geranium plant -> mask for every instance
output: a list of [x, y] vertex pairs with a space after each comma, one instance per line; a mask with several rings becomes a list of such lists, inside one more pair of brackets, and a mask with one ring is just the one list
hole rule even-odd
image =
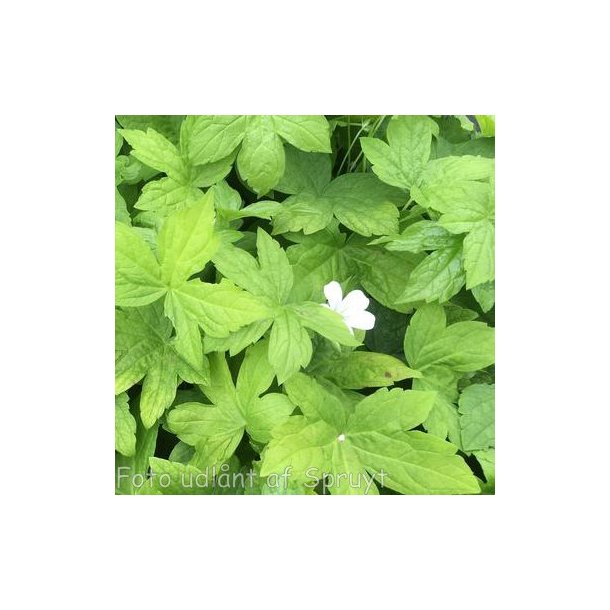
[[480, 115], [422, 116], [120, 116], [115, 120], [116, 316], [115, 456], [117, 494], [477, 494], [494, 492], [494, 118]]

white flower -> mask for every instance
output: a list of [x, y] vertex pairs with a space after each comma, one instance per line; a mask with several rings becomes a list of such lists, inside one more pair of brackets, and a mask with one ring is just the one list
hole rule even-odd
[[343, 318], [350, 331], [353, 335], [353, 329], [369, 330], [373, 328], [375, 323], [375, 316], [366, 310], [369, 304], [369, 300], [361, 290], [354, 290], [350, 292], [343, 298], [342, 289], [340, 285], [337, 281], [332, 281], [324, 286], [324, 294], [328, 302], [325, 306], [340, 314]]

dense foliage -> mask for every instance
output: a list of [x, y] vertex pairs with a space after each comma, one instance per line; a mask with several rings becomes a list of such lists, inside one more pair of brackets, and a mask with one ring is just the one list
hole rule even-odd
[[463, 494], [494, 493], [494, 119], [488, 116], [117, 116], [115, 128], [116, 304], [116, 493], [141, 494], [377, 494]]

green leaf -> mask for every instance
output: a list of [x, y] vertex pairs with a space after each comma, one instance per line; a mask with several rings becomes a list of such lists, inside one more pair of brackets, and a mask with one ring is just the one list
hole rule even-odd
[[170, 431], [175, 434], [183, 441], [198, 448], [204, 444], [209, 437], [232, 435], [243, 430], [245, 423], [238, 410], [231, 408], [227, 405], [214, 406], [190, 402], [181, 404], [170, 411], [167, 416], [167, 424]]
[[[171, 323], [163, 315], [160, 303], [150, 306], [117, 313], [116, 327], [117, 331], [116, 388], [116, 393], [123, 392], [145, 376], [140, 406], [144, 423], [148, 426], [157, 419], [174, 400], [178, 374], [190, 383], [209, 382], [208, 365], [201, 352], [201, 339], [197, 342], [197, 331], [192, 325], [194, 320], [201, 326], [208, 325], [189, 313], [177, 297], [178, 291], [169, 294], [166, 306], [176, 325], [178, 335], [171, 340]], [[217, 290], [224, 291], [227, 285], [212, 285], [200, 283], [206, 292], [211, 290], [212, 298], [199, 306], [206, 312], [208, 323], [213, 328], [233, 328], [242, 314], [236, 307], [241, 304], [248, 312], [244, 315], [251, 317], [253, 309], [251, 301], [240, 302], [240, 297], [255, 298], [235, 288], [228, 293], [230, 307], [209, 303], [219, 296]], [[185, 332], [191, 336], [185, 337]]]
[[195, 447], [196, 451], [191, 463], [199, 468], [205, 468], [225, 461], [231, 457], [242, 437], [246, 424], [245, 409], [236, 392], [224, 355], [220, 354], [213, 354], [210, 359], [211, 377], [210, 383], [202, 388], [208, 399], [212, 401], [213, 407], [194, 402], [188, 402], [177, 406], [168, 416], [167, 420], [169, 429], [183, 441]]
[[438, 223], [452, 233], [458, 234], [472, 230], [478, 223], [492, 219], [494, 215], [494, 210], [490, 203], [490, 184], [472, 181], [455, 184], [443, 185], [422, 189], [426, 194], [429, 205], [443, 214]]
[[403, 379], [422, 376], [419, 372], [409, 368], [402, 362], [391, 355], [366, 351], [353, 351], [345, 354], [339, 359], [330, 362], [323, 368], [319, 372], [331, 380], [341, 388], [354, 389], [360, 389], [368, 387], [378, 387], [389, 386]]
[[436, 398], [433, 407], [423, 424], [428, 433], [443, 439], [449, 438], [452, 443], [461, 448], [461, 437], [459, 425], [459, 414], [454, 403], [458, 398], [457, 383], [459, 374], [442, 365], [427, 368], [423, 377], [414, 380], [412, 389], [436, 392]]
[[191, 179], [191, 183], [198, 187], [206, 187], [214, 185], [224, 179], [231, 170], [237, 154], [234, 152], [224, 158], [214, 162], [202, 165], [197, 165], [192, 168]]
[[135, 454], [129, 457], [125, 457], [119, 453], [115, 454], [115, 483], [116, 489], [115, 493], [120, 494], [139, 494], [146, 489], [146, 474], [149, 464], [149, 458], [154, 455], [157, 441], [158, 425], [155, 425], [148, 429], [143, 426], [140, 420], [136, 416], [136, 445]]
[[329, 225], [333, 217], [333, 201], [311, 192], [304, 191], [290, 197], [284, 201], [278, 213], [274, 215], [273, 224], [273, 234], [302, 231], [307, 235], [321, 230]]
[[282, 205], [278, 202], [272, 201], [260, 201], [250, 204], [239, 210], [230, 212], [224, 212], [223, 215], [227, 218], [231, 220], [242, 218], [248, 218], [252, 217], [256, 218], [260, 218], [268, 220], [281, 209]]
[[[459, 416], [456, 406], [445, 398], [442, 394], [438, 394], [435, 403], [428, 417], [423, 423], [424, 427], [429, 434], [444, 439], [448, 437], [451, 442], [461, 449], [461, 434], [459, 426]], [[422, 386], [422, 389], [429, 386]]]
[[460, 183], [465, 181], [480, 180], [489, 180], [494, 174], [495, 160], [479, 156], [464, 155], [458, 156], [445, 157], [429, 161], [424, 170], [421, 177], [422, 183], [428, 186], [438, 184], [442, 184], [446, 185]]
[[477, 312], [471, 309], [466, 308], [456, 304], [450, 303], [443, 305], [445, 312], [448, 325], [458, 322], [475, 320], [480, 316]]
[[454, 403], [457, 398], [457, 382], [460, 372], [474, 371], [492, 364], [494, 360], [494, 330], [479, 322], [458, 322], [447, 327], [445, 314], [442, 306], [430, 304], [419, 308], [412, 318], [405, 335], [404, 350], [409, 364], [422, 372], [424, 377], [414, 380], [414, 389], [431, 390], [437, 391], [437, 399], [428, 419], [423, 424], [431, 434], [445, 439], [448, 435], [453, 443], [461, 446], [461, 436], [458, 423], [458, 414]]
[[341, 315], [325, 306], [321, 304], [309, 302], [290, 306], [290, 310], [295, 313], [304, 327], [312, 329], [323, 337], [347, 346], [356, 346], [360, 345], [360, 341], [354, 337]]
[[175, 354], [171, 349], [165, 348], [160, 357], [153, 362], [149, 368], [143, 383], [140, 401], [140, 413], [143, 425], [147, 428], [151, 427], [164, 412], [167, 407], [172, 403], [176, 395], [177, 381]]
[[175, 211], [192, 207], [202, 198], [203, 194], [201, 190], [189, 184], [185, 185], [180, 183], [171, 177], [166, 177], [145, 184], [143, 188], [140, 196], [135, 204], [136, 209], [155, 212], [161, 216], [164, 217]]
[[432, 136], [438, 134], [438, 127], [434, 121], [428, 117], [422, 116], [396, 116], [391, 119], [387, 129], [388, 144], [378, 139], [366, 137], [360, 139], [362, 150], [372, 166], [373, 172], [383, 181], [393, 186], [409, 189], [417, 182], [430, 156]]
[[329, 124], [324, 116], [316, 115], [274, 115], [273, 120], [274, 126], [276, 133], [296, 148], [309, 152], [331, 153], [331, 149]]
[[249, 118], [248, 127], [237, 160], [237, 167], [240, 175], [259, 196], [266, 194], [278, 183], [284, 172], [285, 160], [283, 145], [280, 139], [273, 129], [272, 116], [254, 116]]
[[304, 190], [290, 197], [283, 203], [281, 211], [274, 217], [274, 233], [303, 230], [305, 234], [311, 234], [328, 226], [332, 219], [333, 214], [342, 224], [358, 233], [365, 235], [394, 233], [398, 232], [398, 207], [404, 197], [400, 191], [384, 184], [371, 174], [346, 174], [340, 176], [329, 184], [320, 193], [315, 190]]
[[153, 457], [150, 458], [151, 476], [150, 485], [152, 489], [164, 495], [207, 495], [212, 493], [212, 481], [208, 480], [207, 473], [203, 473], [198, 469], [193, 466], [186, 464]]
[[273, 381], [274, 375], [274, 371], [269, 362], [268, 357], [268, 341], [259, 341], [259, 342], [248, 348], [237, 378], [236, 389], [239, 398], [243, 405], [247, 405], [252, 402], [267, 390]]
[[243, 349], [259, 340], [265, 333], [274, 321], [270, 318], [258, 321], [243, 327], [223, 338], [219, 338], [210, 336], [206, 337], [204, 350], [206, 354], [213, 351], [228, 351], [232, 357], [242, 351]]
[[246, 486], [244, 492], [247, 495], [316, 495], [314, 491], [311, 487], [307, 486], [305, 481], [291, 479], [290, 477], [286, 478], [282, 476], [274, 476], [267, 478], [258, 476], [254, 480], [254, 484]]
[[148, 429], [143, 426], [141, 421], [137, 419], [136, 446], [136, 453], [133, 459], [134, 472], [143, 473], [147, 470], [149, 463], [149, 458], [154, 455], [156, 448], [158, 433], [158, 423]]
[[115, 301], [118, 306], [142, 306], [154, 302], [166, 293], [166, 288], [161, 279], [161, 273], [159, 265], [154, 255], [147, 244], [132, 227], [120, 222], [115, 222]]
[[464, 389], [459, 400], [459, 404], [461, 435], [464, 450], [468, 451], [489, 449], [495, 445], [495, 385], [475, 384]]
[[423, 376], [414, 380], [413, 388], [419, 390], [431, 390], [437, 393], [434, 405], [424, 425], [429, 433], [444, 439], [448, 436], [453, 443], [461, 447], [461, 438], [458, 421], [457, 409], [453, 403], [457, 398], [457, 381], [459, 375], [446, 364], [425, 364], [430, 352], [429, 346], [443, 344], [446, 330], [446, 317], [442, 306], [436, 305], [425, 305], [419, 309], [412, 318], [405, 336], [404, 347], [406, 357], [411, 366], [416, 366], [422, 370]]
[[437, 140], [436, 157], [439, 158], [449, 156], [457, 156], [466, 155], [481, 156], [489, 158], [494, 158], [495, 154], [495, 138], [477, 138], [473, 140], [468, 140], [457, 143], [450, 143], [445, 141]]
[[325, 186], [330, 182], [332, 165], [331, 158], [329, 154], [306, 153], [287, 145], [284, 149], [286, 159], [284, 175], [274, 189], [287, 194], [297, 194], [304, 191], [314, 194], [320, 194]]
[[456, 446], [430, 435], [418, 431], [386, 433], [375, 431], [350, 434], [350, 441], [362, 463], [366, 464], [367, 469], [384, 472], [383, 484], [404, 494], [477, 494], [480, 490], [477, 480], [463, 459], [455, 454]]
[[172, 142], [177, 144], [181, 125], [185, 117], [178, 115], [117, 115], [116, 118], [121, 127], [128, 129], [137, 129], [145, 132], [148, 128], [152, 128], [160, 134], [164, 136]]
[[254, 295], [267, 297], [277, 304], [281, 304], [286, 301], [293, 285], [294, 277], [289, 261], [285, 252], [276, 241], [271, 238], [265, 231], [259, 229], [257, 235], [257, 247], [259, 262], [247, 252], [230, 244], [222, 244], [214, 256], [213, 260], [218, 270], [225, 276]]
[[476, 451], [472, 453], [477, 459], [481, 466], [486, 480], [486, 483], [482, 485], [482, 493], [489, 494], [495, 494], [495, 449], [490, 449], [485, 451]]
[[116, 358], [115, 363], [115, 394], [123, 392], [142, 379], [153, 364], [162, 354], [171, 333], [171, 324], [162, 314], [160, 302], [150, 306], [139, 308], [133, 308], [126, 311], [116, 310], [115, 327]]
[[255, 442], [266, 443], [270, 441], [272, 437], [272, 430], [277, 426], [285, 422], [294, 410], [295, 406], [285, 395], [277, 393], [269, 393], [261, 398], [256, 398], [249, 403], [247, 410], [247, 429], [248, 433]]
[[173, 462], [178, 462], [184, 464], [188, 464], [192, 458], [195, 452], [193, 447], [179, 440], [177, 444], [173, 448], [169, 455], [168, 459]]
[[[142, 181], [146, 181], [152, 178], [158, 174], [157, 170], [153, 169], [137, 160], [134, 156], [121, 155], [115, 159], [115, 185], [126, 185], [133, 186], [137, 185]], [[134, 188], [132, 192], [136, 190]]]
[[446, 229], [436, 222], [427, 220], [422, 220], [409, 226], [399, 235], [393, 237], [385, 244], [385, 248], [392, 251], [408, 251], [413, 253], [417, 253], [444, 248], [452, 245], [454, 238], [450, 235]]
[[390, 234], [398, 232], [398, 210], [396, 206], [406, 199], [400, 191], [386, 185], [371, 174], [345, 174], [332, 181], [324, 191], [324, 198], [331, 202], [334, 214], [341, 223], [355, 232], [365, 236]]
[[218, 249], [213, 255], [212, 260], [218, 271], [224, 276], [242, 288], [257, 296], [278, 294], [275, 286], [267, 287], [267, 282], [260, 272], [260, 268], [256, 260], [251, 254], [240, 248], [228, 243], [221, 243]]
[[196, 453], [192, 461], [193, 465], [201, 469], [214, 466], [227, 460], [234, 452], [242, 437], [245, 426], [245, 422], [239, 410], [229, 403], [222, 403], [217, 406], [209, 406], [199, 403], [184, 403], [173, 409], [167, 416], [167, 425], [170, 431], [187, 444], [192, 445], [196, 448]]
[[195, 320], [187, 315], [173, 293], [169, 293], [165, 303], [165, 313], [171, 319], [176, 330], [176, 335], [172, 344], [177, 356], [176, 361], [176, 369], [179, 376], [188, 383], [209, 383], [209, 364], [203, 353], [203, 348], [201, 334], [199, 326]]
[[204, 387], [200, 388], [208, 399], [213, 403], [220, 406], [224, 409], [230, 408], [231, 410], [235, 410], [240, 421], [243, 414], [243, 410], [237, 397], [236, 390], [230, 370], [224, 354], [216, 353], [210, 355], [210, 367], [211, 379], [209, 384]]
[[176, 146], [166, 138], [153, 129], [148, 128], [146, 132], [138, 130], [123, 129], [119, 130], [121, 134], [133, 149], [131, 154], [143, 163], [159, 171], [163, 172], [179, 181], [186, 181], [187, 171], [184, 162]]
[[119, 132], [115, 130], [115, 156], [116, 158], [119, 154], [121, 150], [123, 143], [123, 139]]
[[410, 312], [413, 307], [409, 304], [402, 304], [398, 301], [408, 285], [410, 275], [422, 259], [422, 255], [416, 255], [409, 252], [390, 252], [378, 247], [368, 245], [364, 246], [348, 245], [345, 250], [346, 254], [356, 261], [360, 280], [365, 291], [377, 301], [387, 307], [400, 312]]
[[271, 331], [269, 349], [269, 360], [275, 371], [280, 384], [300, 369], [308, 364], [312, 355], [312, 347], [311, 340], [307, 332], [302, 326], [297, 316], [289, 310], [283, 310], [276, 317]]
[[[343, 243], [337, 244], [325, 244], [312, 242], [290, 247], [287, 253], [293, 268], [293, 273], [298, 280], [293, 287], [292, 295], [293, 301], [314, 301], [319, 302], [324, 301], [323, 286], [332, 280], [343, 281], [349, 277], [353, 271], [354, 264], [343, 248]], [[316, 238], [322, 233], [317, 233]]]
[[486, 367], [494, 362], [494, 329], [481, 322], [459, 322], [448, 327], [442, 337], [433, 343], [428, 345], [422, 354], [418, 366], [420, 370], [432, 364], [443, 364], [457, 371], [464, 372], [472, 371]]
[[[422, 184], [412, 188], [411, 195], [421, 205], [432, 208], [442, 214], [437, 224], [454, 234], [467, 233], [463, 243], [463, 266], [466, 273], [466, 284], [469, 289], [477, 285], [494, 279], [494, 229], [493, 220], [494, 214], [493, 159], [465, 155], [461, 157], [446, 157], [432, 161], [427, 165], [422, 178]], [[441, 294], [438, 299], [442, 301], [451, 298]]]
[[349, 443], [341, 442], [337, 442], [332, 445], [331, 467], [332, 471], [332, 485], [329, 484], [329, 490], [332, 494], [351, 495], [378, 495], [378, 489], [371, 479], [374, 478], [367, 473], [359, 458], [357, 453]]
[[404, 352], [408, 362], [413, 366], [423, 361], [422, 354], [428, 345], [441, 338], [445, 332], [446, 324], [446, 315], [443, 307], [438, 305], [430, 304], [419, 307], [411, 319], [404, 337]]
[[131, 217], [125, 200], [118, 189], [119, 188], [115, 188], [115, 220], [131, 226]]
[[202, 388], [207, 397], [216, 406], [210, 407], [200, 403], [190, 402], [179, 405], [168, 415], [168, 427], [184, 441], [197, 449], [192, 463], [201, 468], [214, 465], [228, 459], [236, 449], [246, 427], [253, 440], [266, 443], [271, 437], [271, 430], [287, 419], [294, 407], [283, 395], [269, 394], [260, 399], [259, 395], [267, 390], [273, 379], [274, 372], [267, 361], [267, 342], [260, 342], [248, 350], [238, 376], [236, 389], [225, 358], [222, 354], [211, 354], [211, 382]]
[[265, 294], [279, 304], [285, 303], [292, 288], [294, 280], [293, 272], [285, 252], [278, 243], [269, 236], [266, 232], [259, 228], [257, 234], [257, 249], [260, 268], [260, 276], [266, 287]]
[[224, 435], [218, 435], [210, 437], [195, 453], [191, 461], [191, 464], [203, 470], [208, 469], [221, 464], [232, 458], [243, 436], [243, 429], [234, 433], [228, 433]]
[[127, 457], [135, 455], [136, 447], [136, 421], [129, 409], [129, 398], [126, 393], [122, 393], [115, 397], [115, 450]]
[[185, 121], [189, 134], [188, 141], [185, 148], [189, 158], [194, 164], [206, 164], [218, 161], [230, 155], [240, 144], [244, 136], [247, 120], [247, 116], [227, 115], [209, 115], [205, 116], [189, 116]]
[[224, 337], [236, 330], [255, 321], [271, 317], [272, 313], [268, 307], [258, 298], [240, 289], [227, 280], [223, 280], [218, 284], [209, 284], [196, 280], [192, 280], [179, 287], [172, 290], [172, 297], [179, 306], [183, 308], [186, 314], [195, 320], [206, 333], [218, 337]]
[[453, 233], [468, 231], [471, 225], [493, 215], [493, 210], [489, 204], [490, 186], [488, 182], [483, 182], [461, 180], [454, 182], [441, 182], [430, 184], [425, 184], [416, 189], [412, 189], [412, 195], [419, 205], [436, 210], [448, 216], [441, 218], [440, 224]]
[[158, 247], [161, 264], [161, 275], [164, 282], [171, 287], [179, 287], [192, 275], [203, 268], [218, 246], [218, 239], [214, 234], [214, 204], [213, 193], [208, 192], [197, 204], [187, 209], [175, 213], [169, 216], [164, 223], [158, 238]]
[[292, 403], [298, 406], [310, 422], [321, 419], [333, 427], [338, 434], [344, 431], [347, 422], [348, 412], [344, 404], [339, 399], [313, 378], [303, 373], [296, 373], [284, 382], [284, 389]]
[[480, 129], [481, 136], [491, 137], [495, 136], [495, 115], [475, 115], [475, 119], [476, 119]]
[[464, 268], [466, 272], [466, 287], [470, 289], [493, 280], [495, 276], [495, 232], [493, 224], [487, 221], [477, 224], [475, 228], [465, 237], [463, 244], [464, 264]]
[[480, 284], [472, 288], [472, 293], [484, 313], [488, 312], [494, 305], [495, 301], [495, 282], [488, 282], [486, 283]]
[[444, 314], [440, 312], [440, 306], [431, 305], [417, 311], [413, 317], [405, 335], [405, 354], [410, 365], [423, 373], [431, 365], [443, 365], [460, 372], [469, 372], [484, 368], [493, 363], [495, 358], [494, 329], [481, 322], [458, 322], [440, 330], [441, 324], [444, 325]]
[[357, 404], [353, 415], [350, 419], [346, 434], [346, 439], [352, 439], [354, 435], [371, 432], [376, 433], [390, 433], [412, 429], [424, 421], [432, 408], [435, 398], [435, 392], [428, 392], [408, 391], [397, 388], [390, 390], [386, 388], [381, 388]]
[[412, 272], [407, 283], [407, 287], [399, 298], [399, 302], [413, 302], [422, 301], [431, 302], [437, 300], [441, 302], [446, 301], [459, 292], [465, 282], [465, 276], [462, 266], [462, 250], [461, 243], [457, 241], [452, 246], [438, 250], [428, 255]]
[[[330, 466], [331, 446], [337, 439], [337, 432], [322, 419], [311, 423], [304, 422], [296, 429], [288, 433], [272, 439], [264, 451], [261, 469], [261, 476], [268, 476], [273, 473], [283, 473], [287, 467], [292, 467], [292, 475], [301, 475], [306, 473], [308, 469], [315, 468], [319, 472], [327, 470]], [[290, 418], [295, 419], [301, 420], [301, 418]]]
[[238, 211], [242, 206], [242, 198], [239, 192], [230, 186], [228, 184], [225, 180], [223, 180], [210, 189], [214, 194], [214, 199], [217, 211], [221, 211], [226, 212], [230, 210], [233, 211]]

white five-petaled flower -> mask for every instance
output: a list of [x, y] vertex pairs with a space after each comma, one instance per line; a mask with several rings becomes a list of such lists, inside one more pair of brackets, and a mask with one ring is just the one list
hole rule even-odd
[[339, 283], [333, 280], [324, 286], [324, 294], [328, 302], [325, 306], [340, 314], [343, 318], [350, 331], [353, 335], [353, 329], [369, 330], [373, 328], [375, 323], [375, 317], [371, 312], [365, 311], [369, 304], [369, 300], [361, 290], [354, 290], [350, 292], [343, 298], [342, 289]]

